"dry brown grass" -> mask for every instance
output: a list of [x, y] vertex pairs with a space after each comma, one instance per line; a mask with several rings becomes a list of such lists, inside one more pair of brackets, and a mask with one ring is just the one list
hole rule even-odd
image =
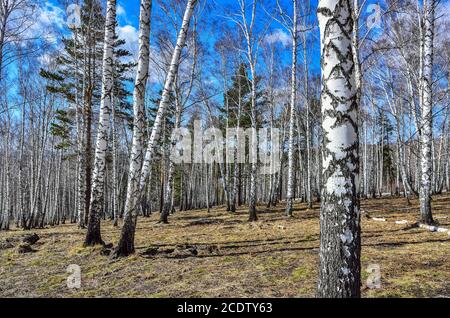
[[[34, 247], [37, 251], [29, 254], [18, 254], [12, 249], [0, 250], [0, 296], [7, 297], [254, 297], [314, 297], [317, 277], [319, 240], [318, 205], [308, 212], [304, 204], [296, 204], [293, 218], [285, 219], [281, 205], [277, 208], [269, 210], [261, 207], [258, 222], [248, 224], [245, 208], [233, 215], [220, 208], [208, 213], [203, 210], [176, 213], [172, 216], [168, 225], [156, 225], [157, 215], [147, 219], [139, 218], [136, 240], [137, 254], [127, 258], [114, 260], [100, 254], [101, 248], [81, 248], [85, 233], [74, 225], [66, 225], [34, 231], [42, 238]], [[418, 214], [418, 201], [413, 199], [411, 206], [407, 206], [404, 199], [385, 199], [362, 201], [362, 209], [374, 216], [386, 218], [389, 222], [377, 222], [363, 218], [363, 247], [362, 251], [363, 283], [368, 275], [365, 270], [370, 263], [381, 265], [382, 289], [370, 289], [363, 285], [363, 297], [429, 297], [450, 296], [450, 236], [445, 233], [434, 233], [418, 228], [405, 230], [406, 225], [396, 224], [390, 221], [401, 220], [415, 221]], [[149, 256], [142, 255], [148, 248], [158, 246], [161, 251], [173, 249], [177, 244], [195, 245], [199, 252], [197, 256], [178, 258], [172, 253]], [[450, 196], [434, 197], [433, 205], [435, 218], [445, 227], [450, 227]], [[67, 271], [68, 264], [78, 264], [82, 271], [82, 288], [73, 290], [66, 287]], [[102, 225], [103, 238], [107, 242], [118, 242], [119, 229], [106, 220]], [[0, 233], [0, 239], [19, 237], [26, 234], [18, 229], [5, 233]], [[191, 221], [208, 220], [209, 224], [192, 225]]]

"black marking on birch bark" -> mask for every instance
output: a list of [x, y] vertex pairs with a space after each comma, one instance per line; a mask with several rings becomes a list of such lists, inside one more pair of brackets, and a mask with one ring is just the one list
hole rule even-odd
[[[324, 175], [326, 181], [322, 193], [322, 206], [320, 219], [321, 229], [320, 264], [318, 291], [319, 297], [360, 297], [360, 251], [359, 202], [356, 191], [356, 178], [359, 170], [358, 153], [358, 129], [356, 121], [356, 111], [358, 106], [356, 102], [356, 91], [354, 91], [354, 68], [351, 44], [352, 21], [350, 0], [341, 0], [336, 2], [334, 8], [323, 7], [319, 1], [318, 13], [323, 35], [321, 60], [322, 70], [330, 73], [322, 74], [322, 103], [326, 102], [328, 108], [322, 110], [323, 121], [328, 120], [323, 139], [323, 159], [326, 164]], [[350, 143], [343, 148], [344, 144], [339, 145], [336, 140], [330, 139], [330, 133], [337, 133], [336, 129], [343, 126], [354, 132], [354, 140], [348, 139], [342, 141]], [[348, 91], [339, 92], [341, 96], [336, 96], [337, 91], [332, 92], [329, 86], [329, 80], [337, 80], [341, 89], [345, 87]], [[334, 41], [348, 41], [347, 52], [342, 52]], [[327, 60], [332, 55], [330, 62], [335, 64], [331, 70], [327, 69]], [[331, 177], [335, 183], [329, 185], [327, 180]], [[336, 152], [330, 149], [330, 145], [338, 148]]]

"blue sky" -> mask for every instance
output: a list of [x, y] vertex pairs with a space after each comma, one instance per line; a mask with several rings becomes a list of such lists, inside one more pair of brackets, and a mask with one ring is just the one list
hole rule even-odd
[[[214, 49], [214, 44], [222, 37], [224, 28], [232, 32], [238, 29], [227, 17], [230, 12], [237, 12], [237, 0], [199, 0], [199, 6], [203, 8], [200, 15], [198, 26], [201, 43], [209, 51], [202, 64], [203, 68], [207, 69], [204, 79], [210, 81], [218, 81], [217, 67], [220, 62], [220, 57]], [[272, 12], [275, 1], [263, 0], [258, 2], [257, 19], [257, 31], [263, 30], [264, 43], [277, 43], [276, 57], [279, 64], [283, 67], [288, 68], [291, 62], [291, 37], [287, 30], [278, 22], [270, 18], [268, 12]], [[117, 32], [119, 36], [127, 41], [127, 48], [136, 54], [138, 48], [139, 0], [118, 0], [117, 12], [118, 26]], [[63, 34], [68, 35], [66, 8], [59, 6], [57, 0], [47, 0], [44, 6], [40, 8], [39, 16], [34, 27], [35, 31], [51, 29], [57, 30], [55, 37], [50, 39], [54, 41], [54, 48], [58, 47], [58, 40]], [[309, 22], [315, 27], [308, 33], [307, 62], [310, 73], [319, 76], [320, 70], [319, 32], [317, 25], [316, 11], [317, 7], [317, 0], [305, 1], [299, 0], [301, 14], [306, 2], [310, 4]], [[153, 0], [152, 17], [152, 38], [150, 42], [154, 43], [155, 34], [165, 29], [174, 41], [177, 33], [172, 28], [169, 17], [161, 10], [161, 3], [169, 1], [163, 0]], [[154, 91], [158, 91], [162, 78], [157, 76], [157, 72], [150, 68], [150, 81]], [[360, 24], [365, 25], [365, 19], [373, 13], [368, 6], [375, 3], [380, 3], [376, 0], [368, 0], [363, 9], [363, 18]], [[282, 6], [288, 15], [292, 16], [292, 0], [280, 0]], [[267, 74], [261, 53], [258, 65], [260, 74]], [[304, 64], [301, 46], [299, 52], [299, 65]], [[182, 12], [185, 8], [179, 7], [178, 23], [180, 23]], [[44, 62], [47, 54], [45, 51], [39, 59]], [[376, 32], [382, 32], [382, 28], [372, 33], [376, 36]], [[300, 23], [306, 18], [300, 16]], [[270, 24], [265, 30], [266, 23]], [[283, 79], [286, 83], [288, 78]]]
[[[237, 11], [237, 0], [199, 0], [200, 5], [209, 5], [202, 11], [199, 23], [202, 44], [213, 50], [215, 42], [220, 38], [223, 28], [233, 29], [233, 25], [226, 17], [228, 11]], [[118, 0], [117, 14], [119, 24], [118, 35], [127, 41], [129, 49], [133, 51], [137, 51], [139, 8], [139, 0]], [[41, 30], [54, 28], [61, 33], [67, 32], [65, 25], [67, 9], [57, 4], [59, 0], [44, 0], [36, 24], [31, 30], [37, 33]], [[300, 7], [303, 8], [305, 3], [309, 3], [311, 14], [309, 18], [312, 24], [316, 26], [308, 35], [311, 42], [308, 48], [308, 60], [311, 73], [320, 73], [319, 32], [317, 26], [316, 15], [317, 0], [299, 0]], [[290, 52], [290, 36], [283, 26], [276, 21], [272, 20], [269, 27], [264, 33], [268, 41], [278, 42], [282, 46], [277, 55], [283, 64], [289, 65], [291, 59]], [[153, 0], [152, 20], [152, 38], [160, 30], [170, 27], [168, 19], [161, 8], [161, 2], [168, 2], [164, 0]], [[272, 12], [275, 0], [258, 0], [257, 20], [262, 27], [269, 18], [267, 12]], [[362, 24], [364, 24], [364, 17], [372, 14], [368, 8], [372, 4], [383, 3], [377, 0], [366, 0], [363, 12]], [[281, 4], [288, 14], [292, 16], [292, 0], [280, 0]], [[170, 34], [175, 38], [175, 32], [171, 30]], [[303, 58], [300, 53], [299, 60]]]
[[[224, 0], [208, 0], [208, 7], [202, 12], [199, 26], [202, 30], [202, 34], [201, 39], [207, 47], [213, 48], [215, 42], [220, 36], [220, 31], [224, 26], [232, 27], [232, 23], [225, 18], [225, 11], [237, 9], [233, 4], [236, 1]], [[129, 43], [130, 48], [137, 49], [139, 10], [139, 0], [118, 0], [117, 14], [119, 25], [118, 31], [119, 35]], [[53, 23], [56, 28], [64, 32], [64, 24], [66, 16], [65, 8], [58, 7], [55, 0], [49, 0], [40, 17], [43, 20], [42, 27], [48, 26]], [[268, 39], [285, 44], [290, 42], [289, 36], [286, 30], [277, 21], [272, 21], [269, 28], [265, 33]], [[152, 11], [152, 36], [162, 29], [167, 28], [168, 20], [164, 21], [164, 15], [158, 0], [154, 0]], [[265, 23], [269, 18], [262, 5], [260, 4], [257, 15], [257, 19]], [[285, 50], [280, 52], [283, 60], [288, 64], [290, 59], [290, 45], [285, 45]], [[315, 52], [310, 52], [313, 57], [313, 69], [318, 70], [318, 54], [317, 47], [313, 47]], [[281, 2], [289, 13], [292, 11], [291, 6], [291, 2], [287, 0], [282, 0]], [[312, 19], [315, 19], [316, 0], [311, 0]], [[265, 1], [264, 8], [269, 11], [270, 1]], [[317, 38], [319, 32], [316, 30], [310, 33]], [[200, 0], [200, 3], [205, 3], [205, 0]]]
[[[215, 50], [214, 45], [222, 36], [225, 29], [232, 33], [237, 31], [237, 26], [227, 18], [230, 12], [237, 13], [238, 9], [236, 0], [199, 0], [198, 7], [203, 8], [199, 16], [198, 29], [201, 43], [207, 52], [200, 62], [204, 71], [201, 79], [214, 86], [217, 92], [222, 88], [222, 80], [218, 71], [220, 67], [220, 57]], [[291, 37], [288, 31], [278, 22], [270, 18], [269, 13], [273, 13], [275, 1], [258, 0], [256, 31], [262, 34], [264, 44], [272, 43], [277, 46], [276, 59], [280, 68], [289, 69], [291, 61]], [[56, 52], [61, 48], [60, 37], [71, 35], [67, 26], [67, 16], [66, 7], [62, 6], [60, 0], [43, 0], [43, 4], [37, 12], [36, 22], [30, 31], [37, 38], [41, 37], [46, 39]], [[118, 35], [127, 42], [126, 48], [137, 56], [140, 0], [117, 0]], [[308, 34], [307, 61], [310, 74], [319, 76], [320, 70], [319, 32], [316, 19], [317, 0], [306, 2], [299, 0], [300, 8], [304, 7], [305, 3], [310, 3], [309, 23], [315, 26]], [[176, 35], [169, 18], [162, 9], [160, 4], [177, 1], [161, 0], [153, 0], [152, 15], [152, 32], [151, 45], [155, 44], [155, 35], [162, 30], [167, 30], [174, 43]], [[160, 90], [163, 79], [156, 69], [151, 66], [149, 87], [152, 97], [156, 96]], [[289, 73], [282, 73], [277, 70], [276, 75], [280, 91], [284, 90], [289, 84]], [[267, 75], [267, 67], [264, 63], [262, 49], [260, 51], [257, 68], [257, 74]], [[37, 58], [44, 68], [51, 59], [51, 50], [44, 50]], [[287, 15], [292, 16], [292, 0], [279, 0]], [[11, 65], [8, 71], [10, 77], [14, 79], [17, 75], [16, 65]], [[299, 67], [303, 66], [303, 54], [300, 46], [298, 59]], [[178, 24], [181, 24], [181, 17], [185, 7], [178, 7]], [[218, 93], [216, 99], [216, 103], [222, 103], [222, 94]], [[15, 87], [8, 92], [12, 95], [17, 95]], [[299, 74], [299, 81], [303, 80], [303, 75]], [[229, 74], [234, 71], [230, 66]], [[300, 23], [306, 18], [300, 17]], [[369, 4], [375, 0], [368, 0]], [[301, 17], [303, 8], [300, 10]]]
[[[226, 18], [227, 12], [235, 12], [237, 8], [237, 1], [229, 0], [200, 0], [200, 5], [208, 4], [202, 12], [199, 23], [201, 38], [204, 46], [208, 47], [212, 52], [215, 43], [220, 37], [223, 28], [233, 29], [233, 24]], [[270, 25], [264, 33], [267, 41], [278, 42], [282, 48], [276, 53], [282, 64], [288, 66], [291, 60], [290, 49], [291, 51], [290, 36], [285, 28], [276, 21], [269, 18], [268, 12], [273, 12], [274, 1], [258, 1], [257, 20], [261, 26], [265, 26], [267, 21], [271, 20]], [[117, 15], [119, 24], [118, 31], [119, 36], [128, 42], [128, 48], [132, 51], [137, 51], [139, 8], [139, 0], [118, 0]], [[56, 0], [48, 0], [42, 9], [38, 28], [54, 27], [62, 32], [67, 31], [65, 27], [66, 11], [64, 7], [58, 6]], [[317, 0], [310, 0], [310, 22], [316, 26], [308, 35], [311, 42], [308, 47], [308, 62], [311, 72], [317, 75], [320, 71], [319, 32], [317, 26], [316, 16]], [[152, 37], [160, 30], [167, 28], [170, 24], [165, 14], [162, 10], [160, 1], [164, 2], [164, 0], [154, 0], [152, 11]], [[292, 2], [288, 0], [280, 0], [281, 4], [288, 14], [292, 16]], [[379, 3], [375, 0], [367, 0], [366, 6], [372, 3]], [[300, 0], [300, 7], [304, 7], [304, 1]], [[299, 54], [300, 63], [303, 57]], [[366, 15], [371, 13], [363, 10]], [[173, 29], [171, 33], [175, 37]]]

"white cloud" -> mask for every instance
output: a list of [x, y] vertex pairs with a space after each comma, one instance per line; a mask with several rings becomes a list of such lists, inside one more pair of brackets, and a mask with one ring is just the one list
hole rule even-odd
[[125, 47], [124, 48], [128, 50], [132, 55], [132, 57], [137, 61], [139, 42], [139, 38], [138, 31], [134, 26], [130, 25], [125, 25], [123, 26], [118, 26], [116, 30], [118, 37], [126, 41]]
[[44, 27], [47, 26], [53, 26], [59, 29], [63, 28], [66, 22], [65, 15], [66, 17], [66, 12], [60, 7], [56, 6], [49, 2], [46, 2], [44, 7], [40, 8], [39, 13], [38, 20], [38, 24]]
[[284, 31], [280, 29], [276, 29], [275, 31], [265, 37], [265, 42], [271, 44], [280, 43], [284, 46], [288, 46], [291, 45], [292, 40], [290, 35]]
[[[27, 38], [40, 38], [48, 43], [53, 44], [57, 44], [57, 33], [63, 29], [65, 25], [66, 21], [66, 15], [65, 11], [61, 8], [49, 2], [45, 2], [43, 6], [39, 7], [33, 14], [33, 18], [32, 22], [26, 30], [26, 32], [22, 34], [22, 37]], [[26, 15], [26, 12], [19, 12], [18, 14], [22, 15]]]
[[117, 29], [117, 33], [120, 38], [125, 40], [128, 44], [138, 43], [138, 31], [134, 26], [130, 25], [126, 25], [124, 26], [119, 26]]
[[118, 4], [116, 9], [116, 13], [118, 17], [126, 17], [126, 11], [124, 7], [119, 4]]

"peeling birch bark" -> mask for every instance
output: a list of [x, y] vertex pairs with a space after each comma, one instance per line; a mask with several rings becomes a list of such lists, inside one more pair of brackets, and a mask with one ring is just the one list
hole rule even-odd
[[323, 140], [323, 182], [320, 221], [321, 236], [320, 245], [320, 261], [318, 291], [318, 297], [337, 298], [360, 297], [361, 272], [360, 255], [361, 245], [359, 200], [357, 196], [358, 175], [359, 167], [357, 113], [358, 109], [352, 50], [352, 28], [353, 24], [350, 0], [319, 0], [319, 6], [317, 11], [321, 36], [322, 93], [321, 92]]

